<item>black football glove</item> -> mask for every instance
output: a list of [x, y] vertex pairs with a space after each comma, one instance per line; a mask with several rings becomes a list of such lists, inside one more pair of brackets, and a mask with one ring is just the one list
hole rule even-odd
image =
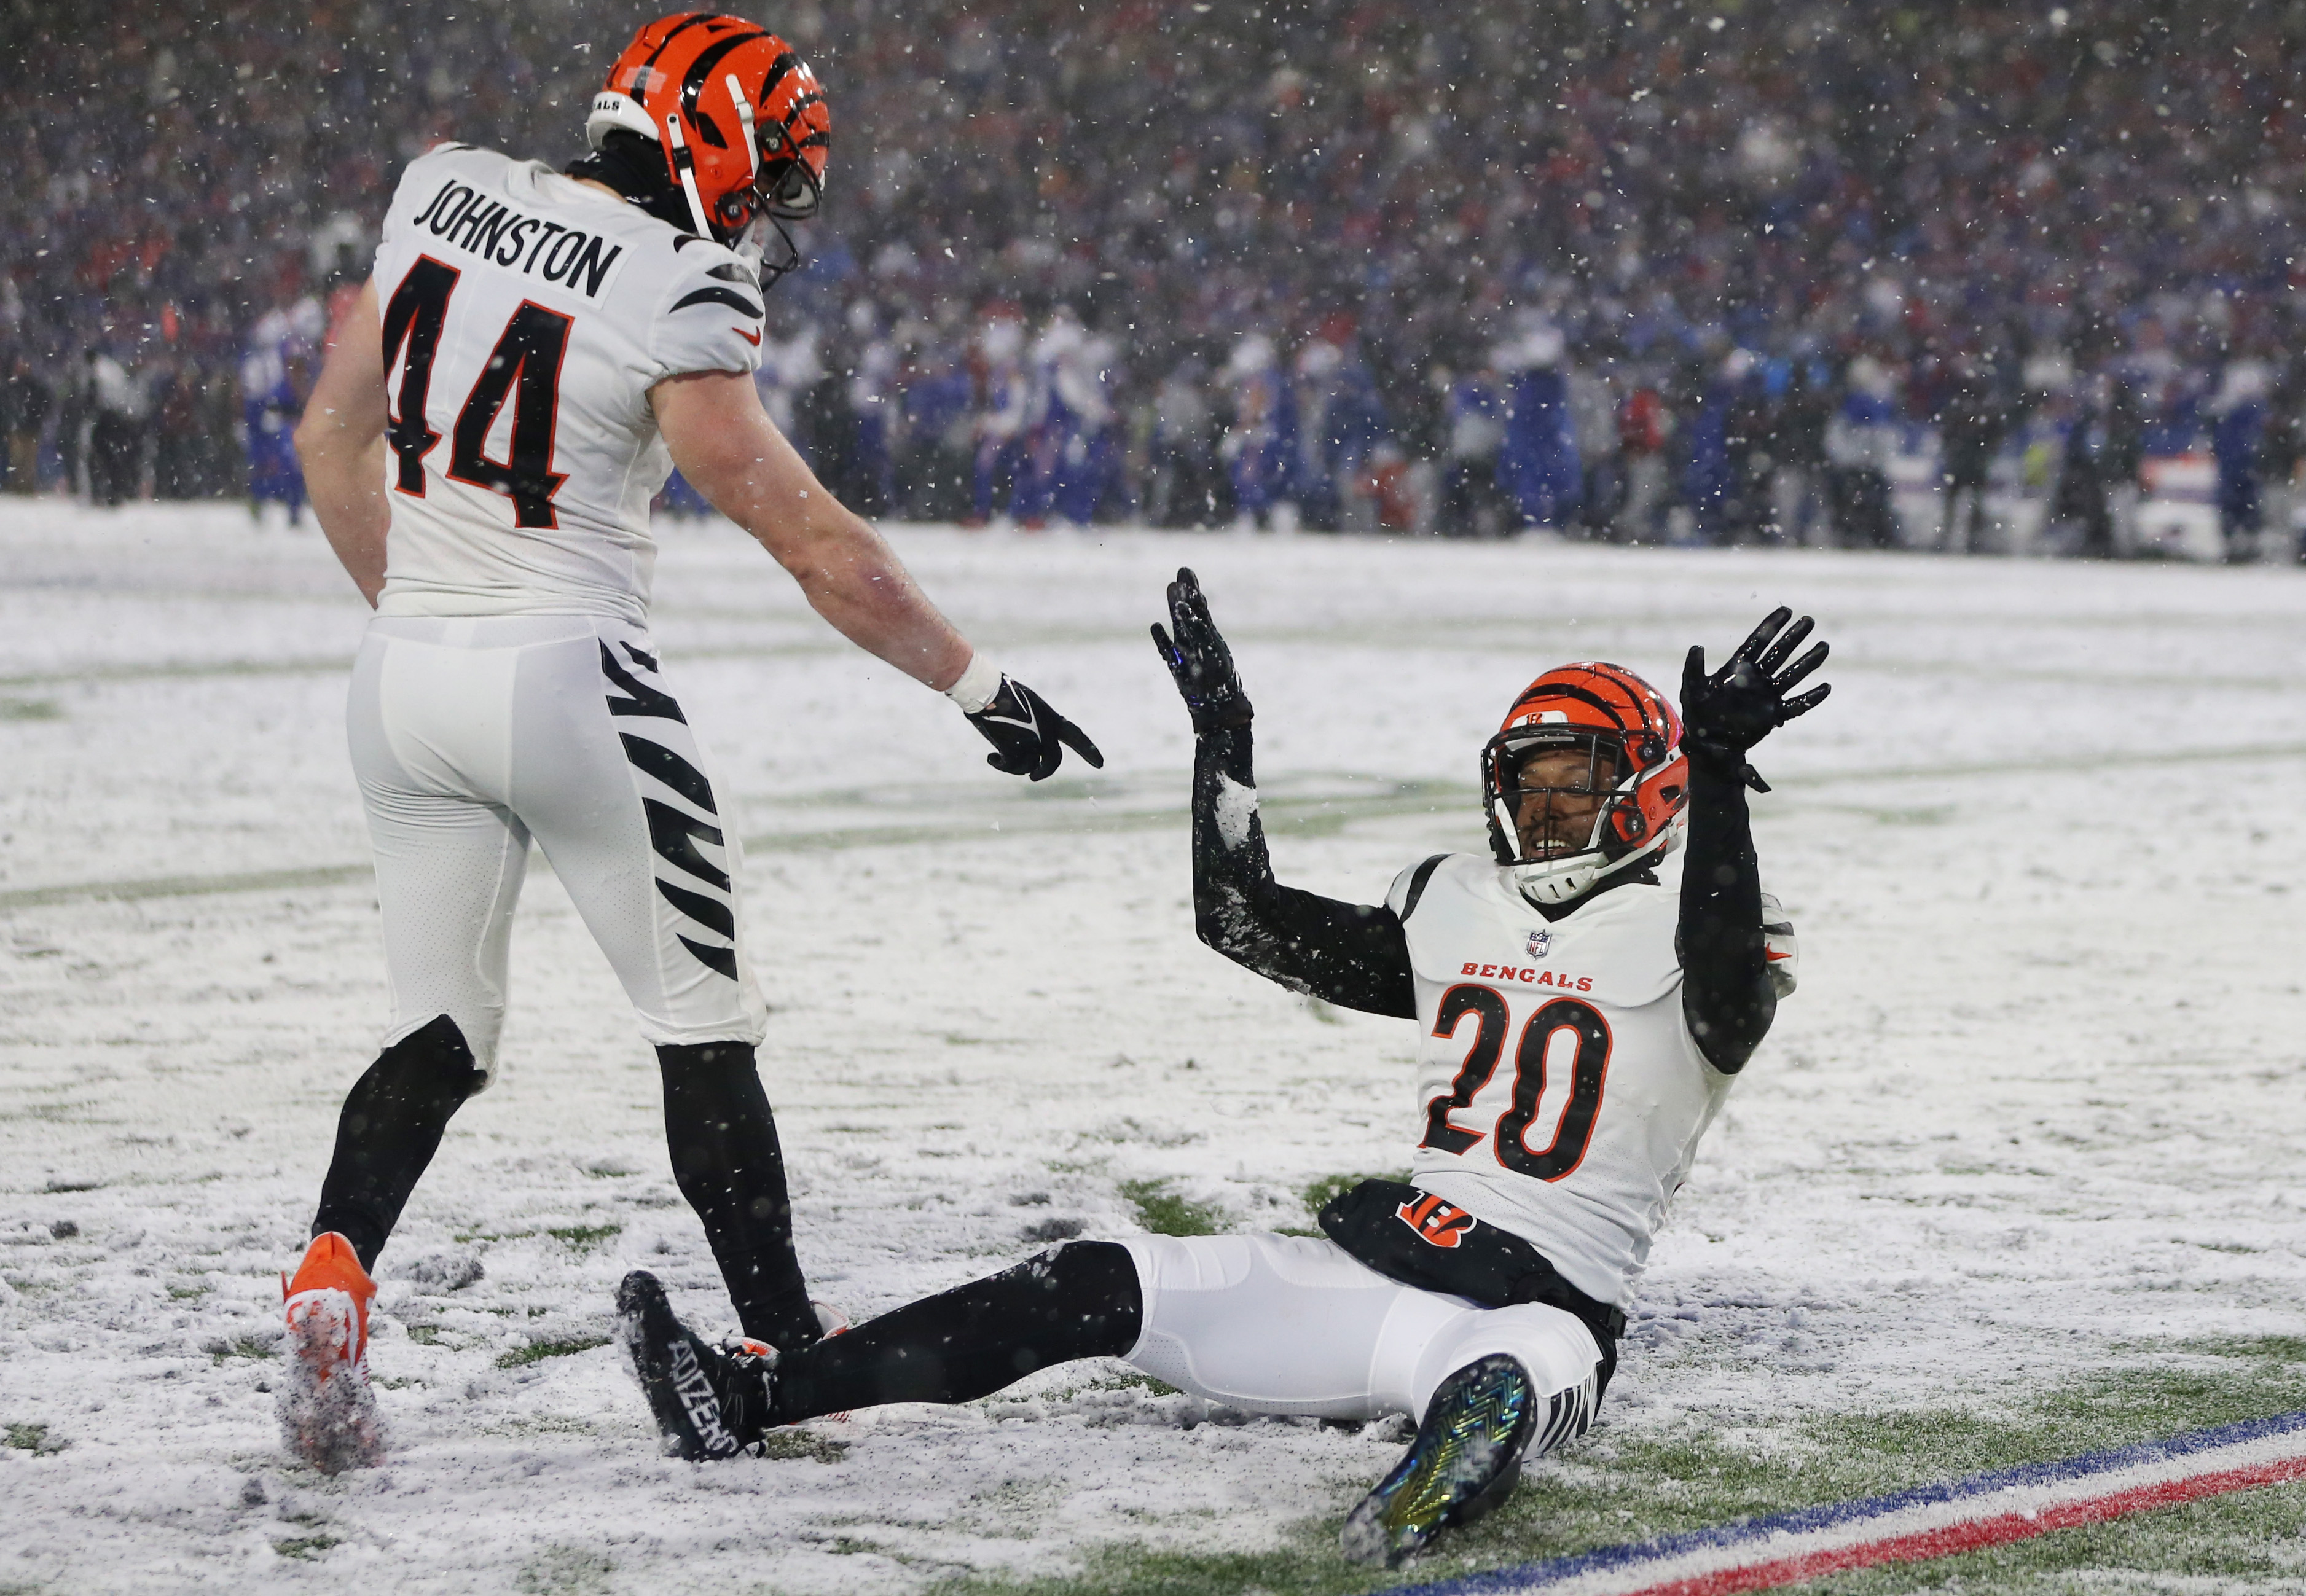
[[1077, 726], [1054, 710], [1038, 693], [1004, 673], [998, 691], [984, 709], [965, 717], [995, 748], [986, 763], [1004, 773], [1025, 775], [1037, 783], [1058, 770], [1067, 746], [1095, 769], [1105, 764], [1100, 751]]
[[1822, 684], [1790, 698], [1788, 692], [1825, 662], [1830, 646], [1822, 641], [1789, 667], [1784, 663], [1815, 627], [1808, 616], [1787, 624], [1792, 612], [1782, 605], [1772, 610], [1735, 650], [1723, 668], [1708, 676], [1703, 646], [1693, 646], [1687, 656], [1681, 687], [1685, 748], [1693, 759], [1738, 777], [1758, 793], [1771, 790], [1745, 758], [1753, 747], [1777, 727], [1807, 712], [1828, 696], [1831, 684]]
[[1196, 733], [1251, 724], [1253, 710], [1241, 686], [1229, 648], [1215, 626], [1193, 571], [1182, 568], [1166, 590], [1171, 631], [1156, 622], [1150, 634], [1188, 708]]

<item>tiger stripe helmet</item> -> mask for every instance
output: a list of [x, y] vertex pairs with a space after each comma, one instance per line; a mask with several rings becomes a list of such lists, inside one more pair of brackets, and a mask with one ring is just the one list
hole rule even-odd
[[[1681, 751], [1682, 723], [1674, 704], [1639, 676], [1618, 665], [1592, 661], [1567, 665], [1541, 675], [1519, 695], [1482, 756], [1483, 790], [1493, 850], [1525, 895], [1540, 903], [1562, 903], [1578, 898], [1608, 875], [1661, 858], [1682, 840], [1688, 787], [1687, 762]], [[1586, 752], [1592, 787], [1605, 793], [1585, 847], [1534, 858], [1525, 855], [1516, 822], [1524, 790], [1518, 776], [1523, 764], [1537, 754], [1559, 748]]]
[[632, 132], [656, 143], [664, 154], [668, 175], [685, 193], [698, 235], [731, 243], [758, 218], [800, 220], [815, 214], [821, 204], [830, 139], [830, 111], [815, 74], [784, 40], [751, 22], [722, 13], [691, 13], [669, 15], [645, 25], [611, 66], [604, 87], [593, 99], [585, 127], [588, 144], [596, 151], [614, 131]]

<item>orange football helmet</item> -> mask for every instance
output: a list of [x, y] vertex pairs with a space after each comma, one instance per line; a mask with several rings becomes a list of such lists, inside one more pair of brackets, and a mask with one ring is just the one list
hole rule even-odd
[[593, 99], [586, 124], [587, 143], [597, 152], [610, 133], [622, 130], [647, 139], [662, 149], [669, 178], [683, 191], [698, 235], [734, 243], [758, 220], [803, 219], [815, 214], [821, 204], [830, 139], [830, 112], [816, 77], [785, 41], [753, 23], [725, 14], [695, 13], [667, 15], [645, 25], [612, 64], [603, 88]]
[[[1484, 797], [1494, 853], [1526, 896], [1542, 904], [1568, 902], [1618, 871], [1661, 858], [1680, 841], [1687, 798], [1687, 761], [1679, 749], [1683, 725], [1673, 704], [1636, 674], [1619, 666], [1599, 661], [1571, 664], [1543, 673], [1524, 690], [1483, 751], [1482, 764]], [[1576, 843], [1542, 844], [1534, 855], [1524, 849], [1520, 823], [1526, 799], [1542, 794], [1550, 811], [1558, 795], [1574, 797], [1580, 804], [1601, 794], [1590, 836]], [[1533, 757], [1559, 750], [1583, 753], [1586, 762], [1583, 778], [1558, 787], [1525, 784], [1521, 772]]]

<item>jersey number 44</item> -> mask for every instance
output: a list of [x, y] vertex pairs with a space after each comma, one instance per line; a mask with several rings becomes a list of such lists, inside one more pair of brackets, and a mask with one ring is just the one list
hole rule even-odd
[[[551, 470], [560, 371], [574, 318], [525, 301], [508, 321], [452, 426], [448, 477], [509, 497], [518, 527], [554, 528], [558, 524], [551, 499], [567, 477]], [[419, 258], [392, 294], [382, 319], [384, 367], [389, 373], [406, 348], [406, 361], [386, 435], [397, 461], [397, 491], [423, 498], [425, 458], [441, 440], [426, 417], [431, 371], [460, 271], [428, 256]], [[508, 459], [499, 461], [486, 454], [487, 440], [509, 396], [514, 405]]]

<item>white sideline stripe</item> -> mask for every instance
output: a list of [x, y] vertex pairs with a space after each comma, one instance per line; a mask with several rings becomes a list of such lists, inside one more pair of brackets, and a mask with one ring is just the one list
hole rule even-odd
[[1780, 1531], [1747, 1540], [1627, 1561], [1614, 1567], [1548, 1575], [1541, 1569], [1516, 1582], [1511, 1570], [1466, 1580], [1461, 1588], [1507, 1596], [1512, 1592], [1542, 1592], [1544, 1596], [1620, 1596], [1784, 1559], [1849, 1548], [2012, 1515], [2033, 1516], [2050, 1507], [2260, 1464], [2306, 1458], [2306, 1430], [2252, 1438], [2238, 1444], [2040, 1484], [2020, 1484], [1943, 1501], [1910, 1506], [1807, 1531]]

